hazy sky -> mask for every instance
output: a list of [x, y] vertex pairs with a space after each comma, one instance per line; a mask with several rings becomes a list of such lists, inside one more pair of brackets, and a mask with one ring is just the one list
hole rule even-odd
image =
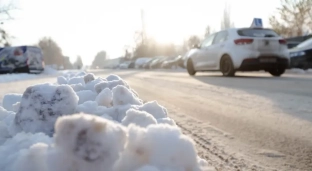
[[268, 16], [274, 13], [279, 4], [279, 0], [190, 0], [15, 0], [14, 2], [20, 9], [13, 12], [12, 13], [16, 20], [4, 23], [4, 27], [16, 38], [12, 41], [14, 45], [24, 45], [37, 43], [40, 38], [46, 36], [52, 37], [61, 47], [64, 55], [70, 56], [73, 62], [77, 55], [81, 55], [84, 63], [90, 64], [98, 51], [102, 50], [106, 50], [111, 58], [122, 56], [124, 46], [133, 43], [135, 30], [141, 30], [141, 24], [140, 9], [144, 7], [145, 13], [146, 28], [149, 35], [156, 37], [157, 41], [166, 42], [172, 41], [176, 43], [182, 42], [183, 39], [192, 34], [202, 35], [208, 24], [216, 30], [220, 30], [220, 22], [226, 1], [231, 7], [231, 16], [236, 27], [249, 27], [254, 17], [258, 17], [262, 18], [265, 26], [269, 28], [268, 21]]

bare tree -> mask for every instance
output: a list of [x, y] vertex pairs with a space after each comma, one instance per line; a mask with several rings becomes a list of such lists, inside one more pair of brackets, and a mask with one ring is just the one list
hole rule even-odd
[[191, 48], [195, 45], [198, 45], [200, 42], [200, 38], [197, 36], [194, 35], [192, 36], [188, 39], [188, 47]]
[[222, 18], [221, 23], [221, 30], [222, 30], [234, 27], [234, 23], [231, 20], [231, 10], [229, 5], [225, 4], [225, 8], [224, 9]]
[[205, 37], [209, 36], [211, 33], [211, 27], [208, 25], [205, 30]]
[[98, 67], [102, 68], [104, 65], [105, 61], [107, 57], [107, 55], [106, 51], [101, 51], [97, 53], [92, 63], [92, 67], [94, 68]]
[[58, 45], [55, 41], [48, 37], [44, 37], [39, 41], [38, 46], [42, 49], [43, 55], [44, 60], [47, 65], [51, 65], [56, 64], [54, 65], [62, 66], [63, 64], [63, 56], [61, 48]]
[[312, 0], [281, 0], [281, 7], [277, 9], [278, 14], [279, 15], [275, 16], [274, 15], [269, 18], [270, 24], [275, 31], [282, 35], [286, 37], [293, 36], [301, 36], [303, 35], [305, 30], [311, 30], [312, 26], [312, 12], [311, 8], [312, 4]]
[[[9, 5], [4, 5], [0, 6], [0, 24], [2, 25], [5, 21], [10, 20], [14, 19], [13, 18], [10, 14], [9, 12], [17, 8], [11, 3], [7, 4]], [[1, 26], [0, 28], [0, 45], [5, 46], [11, 46], [10, 41], [11, 37], [12, 38]]]
[[81, 69], [83, 65], [83, 64], [81, 56], [78, 55], [76, 60], [74, 64], [75, 66], [76, 67], [78, 68], [76, 69]]

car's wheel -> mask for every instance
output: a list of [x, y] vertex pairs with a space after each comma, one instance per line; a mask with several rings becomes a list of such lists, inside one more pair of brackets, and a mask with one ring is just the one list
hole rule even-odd
[[192, 76], [196, 74], [196, 71], [195, 71], [192, 59], [188, 59], [187, 64], [187, 70], [190, 76], [191, 75]]
[[271, 70], [269, 70], [269, 72], [272, 76], [279, 77], [283, 74], [284, 74], [284, 73], [286, 69], [284, 68], [275, 68]]
[[225, 76], [233, 76], [235, 75], [235, 71], [233, 63], [230, 57], [231, 56], [225, 55], [221, 58], [220, 67], [220, 69], [224, 77]]

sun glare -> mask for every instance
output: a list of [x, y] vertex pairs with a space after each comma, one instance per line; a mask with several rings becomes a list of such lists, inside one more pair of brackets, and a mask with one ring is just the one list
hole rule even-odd
[[[147, 37], [148, 36], [154, 38], [156, 42], [163, 44], [173, 43], [174, 44], [181, 44], [188, 31], [191, 29], [190, 26], [185, 25], [185, 21], [180, 17], [176, 16], [177, 14], [172, 15], [172, 11], [167, 11], [169, 10], [163, 8], [161, 12], [157, 12], [153, 10], [150, 9], [146, 11], [146, 13], [145, 20]], [[185, 27], [181, 27], [182, 23]]]

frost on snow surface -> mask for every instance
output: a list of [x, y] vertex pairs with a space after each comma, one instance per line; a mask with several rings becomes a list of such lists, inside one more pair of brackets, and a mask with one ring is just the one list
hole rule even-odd
[[9, 94], [4, 97], [0, 111], [0, 171], [67, 171], [71, 170], [80, 171], [201, 171], [207, 170], [208, 162], [198, 157], [193, 140], [182, 133], [180, 129], [168, 115], [166, 108], [155, 101], [144, 103], [138, 94], [123, 79], [116, 75], [110, 75], [105, 78], [97, 77], [91, 73], [81, 72], [77, 73], [67, 73], [62, 76], [57, 77], [57, 84], [46, 83], [27, 87], [22, 95], [16, 94]]

